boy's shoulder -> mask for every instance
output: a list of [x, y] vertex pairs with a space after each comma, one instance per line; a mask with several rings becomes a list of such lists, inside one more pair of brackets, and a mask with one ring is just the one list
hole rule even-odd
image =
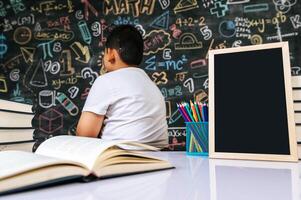
[[98, 76], [95, 81], [94, 84], [101, 84], [101, 85], [114, 82], [114, 78], [115, 79], [121, 76], [121, 74], [116, 72], [119, 70], [115, 70], [117, 71], [108, 72], [104, 74]]
[[137, 67], [129, 67], [125, 68], [121, 68], [114, 71], [108, 72], [98, 77], [100, 79], [110, 79], [116, 77], [116, 78], [119, 77], [123, 77], [123, 75], [127, 74], [138, 73], [136, 72], [142, 73], [140, 72], [145, 73], [143, 70]]
[[116, 75], [115, 71], [111, 71], [113, 72], [108, 72], [104, 74], [100, 75], [97, 77], [96, 81], [101, 82], [108, 80], [116, 76]]

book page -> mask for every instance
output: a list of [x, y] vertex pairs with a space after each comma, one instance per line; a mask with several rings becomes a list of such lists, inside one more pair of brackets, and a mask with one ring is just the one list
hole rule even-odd
[[92, 170], [95, 162], [99, 155], [108, 148], [115, 145], [122, 143], [126, 143], [126, 141], [120, 141], [118, 140], [110, 141], [94, 138], [83, 137], [75, 136], [57, 136], [47, 140], [40, 145], [37, 150], [36, 154], [49, 156], [65, 160], [70, 160], [81, 163], [86, 166], [90, 170]]
[[42, 167], [58, 164], [69, 163], [66, 161], [58, 160], [58, 159], [40, 155], [27, 152], [19, 151], [2, 151], [4, 152], [0, 152], [0, 162], [1, 160], [0, 169], [0, 180], [6, 177], [12, 176], [23, 172]]

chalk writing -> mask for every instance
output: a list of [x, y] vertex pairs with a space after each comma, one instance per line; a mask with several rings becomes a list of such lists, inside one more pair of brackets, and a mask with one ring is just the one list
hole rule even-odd
[[198, 5], [196, 0], [180, 0], [176, 6], [174, 8], [174, 12], [177, 13], [191, 10], [199, 7], [198, 6]]
[[0, 59], [2, 59], [4, 54], [6, 54], [6, 51], [7, 53], [8, 47], [6, 43], [5, 44], [6, 38], [2, 33], [0, 36]]
[[183, 86], [188, 88], [189, 92], [192, 93], [194, 92], [194, 82], [192, 78], [188, 78], [183, 84]]
[[48, 30], [46, 29], [42, 31], [38, 31], [34, 34], [34, 38], [38, 40], [49, 40], [53, 41], [54, 40], [69, 41], [73, 39], [74, 37], [74, 33], [69, 31], [65, 31], [56, 29], [52, 29]]
[[8, 91], [7, 85], [5, 77], [4, 77], [0, 75], [0, 92], [3, 93], [7, 93]]
[[171, 109], [171, 101], [165, 101], [166, 111], [166, 118], [169, 118], [171, 115], [172, 110]]
[[79, 92], [79, 88], [75, 86], [73, 86], [69, 88], [68, 91], [70, 95], [70, 98], [74, 99], [75, 97], [76, 99], [76, 95], [77, 96]]
[[168, 124], [172, 124], [176, 122], [181, 118], [181, 114], [178, 110], [177, 108], [171, 115], [168, 121]]
[[246, 13], [255, 12], [259, 12], [268, 11], [269, 9], [269, 5], [266, 3], [262, 3], [260, 4], [255, 4], [244, 6], [244, 12]]
[[13, 69], [10, 73], [9, 75], [10, 79], [10, 80], [15, 82], [19, 81], [20, 77], [20, 69]]
[[164, 10], [169, 7], [170, 3], [170, 0], [159, 0], [160, 5], [163, 10]]
[[114, 22], [115, 25], [129, 25], [127, 24], [131, 25], [135, 25], [134, 26], [139, 24], [139, 19], [133, 19], [130, 17], [124, 17], [118, 16], [116, 20]]
[[82, 44], [78, 42], [75, 42], [70, 46], [76, 55], [77, 57], [75, 59], [80, 62], [84, 63], [88, 63], [91, 57], [90, 54], [89, 48], [87, 46], [83, 46]]
[[293, 15], [295, 16], [291, 16], [290, 19], [292, 24], [295, 29], [297, 29], [301, 27], [300, 15]]
[[27, 64], [31, 64], [33, 63], [35, 51], [37, 49], [30, 47], [21, 47], [20, 49], [23, 57], [25, 61]]
[[96, 72], [92, 71], [92, 69], [87, 67], [85, 68], [83, 68], [81, 72], [81, 77], [84, 79], [90, 79], [89, 85], [90, 84], [91, 86], [96, 78], [97, 78], [98, 74]]
[[178, 85], [174, 87], [165, 88], [167, 87], [161, 87], [161, 92], [162, 94], [165, 98], [166, 99], [173, 97], [179, 97], [183, 95], [182, 88], [182, 87]]
[[61, 52], [62, 50], [62, 46], [60, 42], [55, 42], [53, 45], [53, 52]]
[[30, 41], [32, 37], [32, 33], [30, 29], [28, 27], [24, 27], [24, 26], [22, 27], [18, 27], [14, 32], [14, 41], [19, 44], [22, 45], [26, 44]]
[[62, 67], [60, 68], [62, 69], [60, 73], [61, 76], [68, 76], [74, 74], [75, 70], [72, 66], [71, 55], [71, 51], [69, 50], [63, 50], [59, 59], [59, 63], [60, 62]]
[[179, 37], [182, 33], [182, 31], [181, 30], [177, 28], [175, 24], [174, 24], [170, 26], [170, 31], [171, 29], [173, 38], [178, 39], [179, 39]]
[[68, 112], [71, 116], [76, 116], [78, 114], [79, 110], [77, 106], [63, 93], [59, 92], [57, 92], [56, 100], [58, 100], [58, 101]]
[[297, 66], [295, 66], [291, 68], [291, 74], [294, 75], [300, 75], [301, 73], [300, 74], [301, 68], [301, 67]]
[[90, 10], [95, 16], [98, 16], [98, 12], [95, 8], [89, 1], [90, 0], [81, 0], [81, 1], [84, 5], [84, 15], [86, 20], [90, 19], [89, 18], [89, 14]]
[[225, 20], [221, 22], [219, 26], [219, 33], [224, 37], [229, 38], [233, 37], [236, 33], [235, 22], [231, 20]]
[[24, 11], [26, 8], [22, 1], [23, 0], [10, 0], [10, 3], [15, 14], [19, 14], [17, 13]]
[[79, 21], [78, 24], [78, 26], [80, 30], [82, 37], [85, 42], [85, 43], [90, 44], [91, 44], [92, 38], [86, 22], [82, 20], [83, 21]]
[[174, 79], [175, 81], [179, 81], [183, 82], [185, 79], [188, 73], [189, 72], [180, 72], [178, 73], [177, 73]]
[[40, 106], [44, 108], [49, 108], [56, 105], [55, 103], [55, 99], [56, 93], [55, 91], [47, 90], [43, 90], [39, 92], [39, 98], [38, 96], [39, 104]]
[[171, 41], [170, 36], [168, 33], [162, 30], [154, 30], [149, 33], [150, 34], [145, 35], [144, 40], [144, 55], [147, 55], [157, 53], [158, 51], [163, 49], [169, 45]]
[[215, 14], [218, 18], [225, 16], [226, 13], [229, 9], [227, 4], [222, 4], [222, 2], [220, 1], [218, 1], [214, 3], [214, 8], [211, 8], [210, 10], [211, 14]]
[[185, 33], [180, 36], [179, 41], [178, 43], [175, 43], [175, 48], [176, 50], [180, 50], [197, 49], [202, 48], [202, 42], [198, 41], [196, 37], [193, 33]]
[[285, 14], [286, 13], [290, 11], [291, 7], [297, 3], [297, 0], [273, 0], [273, 2], [275, 5], [276, 10], [281, 12]]
[[39, 116], [39, 128], [40, 130], [49, 134], [61, 129], [63, 126], [63, 114], [55, 109], [51, 108], [43, 113]]
[[[208, 94], [202, 89], [198, 89], [200, 90], [195, 91], [194, 96], [195, 101], [198, 102], [204, 103], [205, 101], [205, 103], [208, 102]], [[207, 81], [208, 80], [204, 81], [207, 82]]]
[[264, 43], [263, 42], [263, 40], [261, 36], [257, 34], [253, 34], [255, 35], [252, 35], [250, 40], [251, 42], [251, 44], [256, 45]]
[[152, 75], [153, 81], [158, 85], [163, 84], [167, 84], [168, 82], [167, 76], [166, 72], [159, 72], [161, 73], [157, 72], [154, 72]]
[[73, 85], [77, 83], [78, 81], [78, 80], [77, 76], [71, 76], [65, 79], [66, 80], [57, 79], [53, 79], [52, 81], [52, 85], [56, 90], [60, 89], [62, 85]]
[[44, 65], [45, 65], [44, 70], [46, 72], [50, 72], [52, 74], [57, 74], [60, 70], [60, 63], [56, 61], [52, 62], [51, 60], [47, 60]]
[[132, 14], [133, 17], [137, 17], [142, 14], [145, 14], [150, 15], [153, 13], [156, 1], [154, 0], [104, 0], [103, 3], [103, 13], [106, 15], [111, 14], [115, 15], [128, 14]]
[[47, 22], [48, 28], [59, 28], [63, 27], [64, 31], [66, 31], [70, 30], [70, 21], [69, 16], [63, 16], [65, 17], [61, 17], [57, 20], [53, 20], [55, 21], [50, 20]]
[[31, 85], [35, 87], [44, 87], [48, 85], [48, 83], [46, 75], [44, 69], [44, 62], [43, 64], [42, 60], [39, 60], [38, 64], [35, 69], [31, 79], [30, 82]]
[[64, 10], [68, 12], [68, 13], [72, 13], [74, 11], [73, 8], [74, 7], [72, 2], [71, 0], [67, 0], [67, 4], [61, 3], [57, 3], [56, 0], [50, 0], [48, 1], [44, 1], [36, 5], [31, 6], [31, 10], [34, 12], [43, 13], [47, 15], [51, 12], [57, 11], [61, 11]]
[[51, 43], [52, 45], [53, 41], [48, 41], [50, 42], [45, 42], [38, 44], [37, 48], [38, 47], [42, 47], [43, 53], [43, 59], [45, 59], [49, 57], [50, 58], [52, 58], [53, 57]]
[[170, 48], [165, 48], [163, 51], [163, 59], [168, 60], [170, 60], [172, 58], [171, 53], [172, 52]]
[[150, 26], [154, 28], [157, 28], [167, 30], [169, 26], [169, 11], [167, 11], [165, 12], [159, 16], [152, 22], [151, 22]]

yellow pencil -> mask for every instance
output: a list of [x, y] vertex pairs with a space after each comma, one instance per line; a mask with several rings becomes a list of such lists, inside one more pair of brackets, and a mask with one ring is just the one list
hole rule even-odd
[[194, 118], [197, 123], [199, 121], [198, 118], [195, 107], [191, 100], [190, 99], [190, 104], [193, 115]]

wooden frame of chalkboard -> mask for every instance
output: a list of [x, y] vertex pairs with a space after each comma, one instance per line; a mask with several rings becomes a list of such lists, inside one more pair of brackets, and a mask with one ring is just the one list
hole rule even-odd
[[209, 158], [237, 159], [282, 161], [297, 161], [297, 143], [296, 138], [292, 94], [291, 78], [289, 54], [289, 48], [287, 42], [274, 43], [215, 50], [209, 50]]

